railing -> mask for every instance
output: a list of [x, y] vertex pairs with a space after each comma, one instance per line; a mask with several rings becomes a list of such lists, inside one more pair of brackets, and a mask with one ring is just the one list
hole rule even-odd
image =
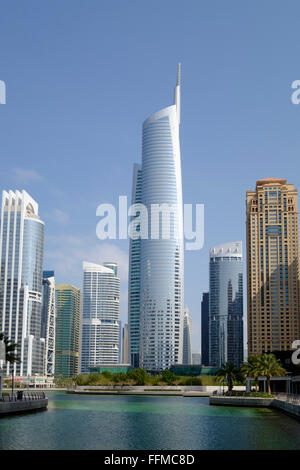
[[296, 405], [300, 405], [300, 395], [294, 394], [292, 394], [278, 393], [276, 396], [277, 399], [289, 403]]
[[3, 395], [2, 400], [5, 402], [26, 401], [31, 401], [45, 399], [46, 397], [44, 392], [19, 391], [17, 392], [12, 394], [12, 393], [8, 395]]

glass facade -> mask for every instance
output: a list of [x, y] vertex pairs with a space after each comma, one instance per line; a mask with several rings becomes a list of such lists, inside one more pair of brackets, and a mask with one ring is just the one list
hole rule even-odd
[[242, 242], [232, 242], [215, 247], [210, 250], [209, 297], [209, 334], [210, 338], [209, 351], [209, 366], [220, 367], [228, 362], [232, 362], [238, 367], [243, 360], [243, 271], [242, 248]]
[[[151, 371], [160, 371], [168, 368], [173, 364], [182, 363], [183, 337], [184, 293], [183, 282], [183, 240], [181, 170], [179, 136], [180, 106], [180, 79], [179, 74], [175, 93], [175, 104], [159, 111], [148, 118], [143, 125], [142, 163], [141, 182], [141, 202], [148, 210], [148, 239], [141, 237], [140, 256], [140, 366]], [[169, 238], [164, 235], [163, 226], [167, 219], [161, 215], [157, 218], [153, 216], [152, 209], [164, 205], [171, 209], [169, 220], [170, 234]]]
[[117, 267], [115, 263], [105, 263], [103, 266], [91, 263], [83, 262], [83, 268], [84, 272], [83, 281], [82, 333], [81, 334], [81, 373], [88, 373], [90, 367], [92, 367], [103, 364], [111, 364], [118, 363], [119, 359], [119, 308], [120, 282], [117, 276]]
[[[130, 238], [129, 257], [129, 275], [128, 298], [128, 314], [129, 336], [130, 362], [134, 368], [139, 368], [139, 353], [140, 331], [140, 246], [141, 242], [140, 238], [131, 239]], [[133, 180], [132, 199], [131, 204], [141, 204], [141, 166], [135, 163], [134, 168]], [[141, 229], [137, 226], [137, 232]]]
[[72, 285], [62, 284], [56, 286], [56, 329], [55, 352], [55, 377], [62, 377], [71, 378], [79, 373], [79, 352], [80, 320], [80, 290]]
[[[44, 369], [44, 340], [41, 336], [42, 316], [42, 274], [44, 235], [44, 223], [39, 219], [37, 203], [24, 191], [9, 192], [3, 191], [2, 204], [0, 242], [0, 254], [1, 258], [0, 273], [0, 327], [10, 339], [18, 344], [18, 351], [21, 361], [14, 365], [15, 373], [19, 375], [31, 375], [36, 374], [43, 375]], [[6, 372], [10, 373], [7, 365]]]

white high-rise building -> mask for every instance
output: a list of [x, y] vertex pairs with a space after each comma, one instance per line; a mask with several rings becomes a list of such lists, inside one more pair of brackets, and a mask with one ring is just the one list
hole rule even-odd
[[[168, 368], [173, 364], [182, 363], [183, 337], [184, 294], [183, 216], [182, 211], [182, 191], [179, 135], [180, 113], [180, 65], [179, 63], [175, 93], [175, 101], [174, 105], [164, 108], [150, 116], [143, 124], [142, 164], [141, 175], [141, 202], [148, 210], [148, 239], [143, 236], [145, 227], [141, 222], [140, 266], [140, 314], [139, 363], [141, 367], [151, 371], [160, 371]], [[170, 216], [161, 213], [164, 208], [170, 209]], [[166, 227], [170, 227], [170, 236], [164, 231]]]
[[188, 308], [187, 306], [184, 313], [183, 340], [183, 359], [182, 363], [185, 364], [192, 364], [192, 323]]
[[87, 262], [83, 262], [83, 297], [81, 327], [81, 373], [88, 373], [89, 367], [105, 364], [114, 364], [118, 363], [119, 355], [119, 309], [120, 281], [117, 275], [117, 265], [114, 263], [106, 263], [102, 266], [97, 264]]
[[56, 322], [55, 290], [55, 282], [54, 271], [43, 271], [43, 295], [42, 318], [42, 329], [41, 334], [42, 338], [45, 338], [45, 353], [44, 376], [54, 376], [55, 354], [55, 344]]
[[[38, 217], [38, 205], [28, 193], [24, 191], [2, 191], [2, 203], [0, 237], [0, 328], [13, 342], [18, 344], [18, 354], [21, 361], [13, 365], [14, 373], [21, 376], [44, 375], [44, 367], [45, 341], [41, 336], [42, 314], [42, 274], [44, 238], [44, 222]], [[8, 363], [5, 371], [8, 375], [11, 370]]]

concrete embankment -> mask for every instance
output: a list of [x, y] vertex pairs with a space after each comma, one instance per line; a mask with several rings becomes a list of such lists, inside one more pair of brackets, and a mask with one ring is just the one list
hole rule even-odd
[[237, 397], [215, 396], [211, 396], [209, 400], [210, 405], [219, 406], [226, 406], [249, 407], [265, 407], [274, 408], [279, 410], [295, 418], [300, 419], [300, 404], [296, 404], [286, 400], [275, 398], [244, 397]]
[[39, 411], [47, 409], [48, 403], [48, 398], [39, 399], [24, 401], [26, 400], [19, 400], [8, 402], [10, 401], [4, 402], [0, 402], [0, 417], [3, 416], [12, 414], [23, 413], [28, 412]]
[[211, 396], [217, 387], [211, 386], [159, 386], [155, 387], [151, 386], [117, 386], [80, 386], [75, 390], [70, 390], [66, 393], [101, 395], [160, 395], [173, 396], [196, 397], [207, 397]]

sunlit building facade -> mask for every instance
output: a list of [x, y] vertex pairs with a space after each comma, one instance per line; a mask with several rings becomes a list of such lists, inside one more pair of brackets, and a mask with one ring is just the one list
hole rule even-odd
[[81, 373], [89, 373], [89, 368], [103, 364], [117, 364], [119, 361], [119, 311], [120, 281], [117, 275], [117, 265], [114, 263], [105, 263], [101, 265], [87, 262], [83, 262], [83, 295], [82, 314], [81, 337]]
[[[0, 328], [13, 342], [18, 344], [17, 350], [20, 361], [13, 365], [14, 373], [20, 376], [44, 375], [44, 368], [45, 342], [41, 335], [42, 311], [42, 275], [44, 240], [44, 223], [38, 216], [38, 204], [27, 192], [23, 191], [2, 191], [2, 203], [0, 237]], [[9, 374], [11, 369], [7, 363], [5, 367], [5, 373]]]
[[55, 282], [54, 271], [43, 271], [42, 294], [42, 316], [41, 337], [45, 339], [45, 350], [44, 373], [45, 376], [54, 376], [55, 356], [55, 339], [56, 317], [55, 294]]
[[[139, 361], [140, 367], [150, 371], [160, 371], [168, 368], [173, 364], [182, 363], [183, 341], [184, 289], [183, 273], [184, 269], [183, 240], [182, 191], [179, 133], [180, 115], [180, 67], [179, 65], [177, 83], [175, 90], [175, 104], [159, 111], [150, 116], [143, 124], [142, 160], [141, 181], [141, 202], [148, 210], [148, 239], [141, 234], [140, 253], [140, 328]], [[169, 220], [164, 215], [154, 216], [152, 212], [154, 208], [162, 208], [162, 204], [172, 209]], [[164, 226], [165, 222], [171, 230], [169, 234], [164, 233]]]
[[266, 352], [291, 350], [293, 341], [300, 339], [299, 270], [298, 200], [298, 195], [295, 187], [284, 179], [276, 178], [267, 178], [257, 181], [255, 191], [248, 190], [246, 203], [247, 209], [246, 229], [247, 233], [247, 286], [248, 318], [248, 354], [260, 354]]

